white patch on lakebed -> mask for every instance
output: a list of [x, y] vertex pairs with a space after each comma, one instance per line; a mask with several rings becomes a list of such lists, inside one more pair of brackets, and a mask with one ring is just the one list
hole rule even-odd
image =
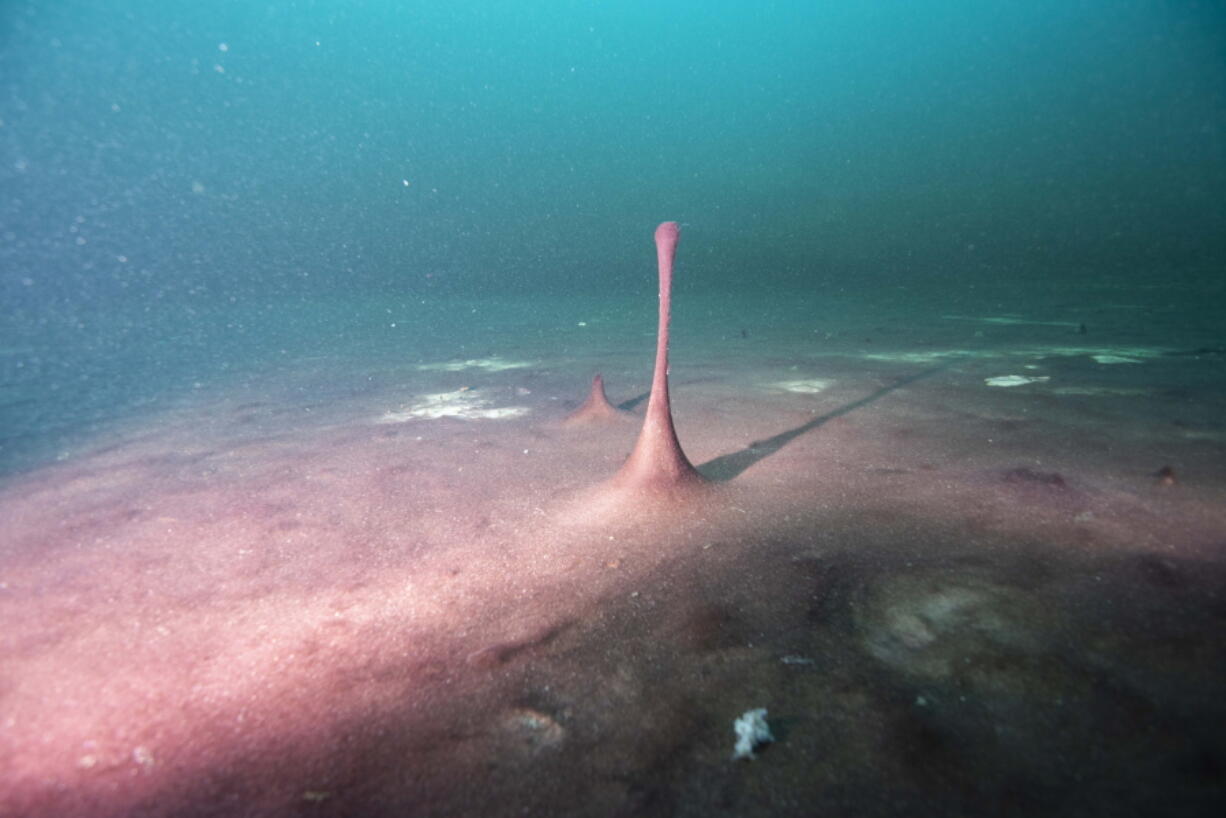
[[419, 419], [436, 419], [450, 417], [466, 419], [506, 419], [522, 416], [531, 411], [526, 407], [497, 407], [490, 405], [494, 402], [487, 397], [484, 390], [461, 389], [450, 392], [423, 395], [415, 402], [395, 411], [389, 411], [378, 419], [378, 423], [396, 423]]

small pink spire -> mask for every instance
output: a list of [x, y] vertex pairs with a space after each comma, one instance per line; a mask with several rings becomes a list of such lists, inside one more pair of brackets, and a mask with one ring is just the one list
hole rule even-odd
[[596, 374], [593, 379], [589, 395], [585, 402], [563, 420], [563, 425], [574, 425], [604, 423], [618, 423], [626, 421], [632, 416], [628, 413], [618, 409], [609, 402], [605, 391], [603, 379], [601, 374]]

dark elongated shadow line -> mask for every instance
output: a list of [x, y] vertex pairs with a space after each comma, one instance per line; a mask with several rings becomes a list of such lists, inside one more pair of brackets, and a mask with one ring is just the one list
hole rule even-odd
[[647, 400], [650, 395], [650, 390], [632, 398], [617, 404], [615, 408], [625, 411], [632, 411], [640, 404]]
[[733, 479], [758, 462], [774, 454], [796, 438], [834, 419], [850, 413], [880, 399], [891, 392], [937, 374], [952, 366], [954, 361], [946, 363], [903, 378], [860, 399], [825, 414], [818, 416], [799, 426], [763, 440], [750, 443], [745, 449], [715, 458], [696, 467], [702, 476], [714, 482], [726, 482]]

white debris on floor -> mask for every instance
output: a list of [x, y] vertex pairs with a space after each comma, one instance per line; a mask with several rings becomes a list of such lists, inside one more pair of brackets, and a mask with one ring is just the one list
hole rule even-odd
[[515, 369], [529, 368], [533, 363], [518, 361], [507, 361], [495, 356], [491, 358], [421, 364], [416, 369], [423, 371], [432, 371], [455, 372], [475, 369], [490, 372], [498, 372]]
[[776, 388], [795, 393], [812, 394], [820, 393], [826, 389], [831, 385], [832, 381], [824, 379], [804, 379], [800, 380], [790, 380], [777, 382], [771, 385]]
[[436, 419], [450, 417], [469, 419], [504, 419], [522, 416], [531, 411], [526, 407], [493, 407], [492, 401], [484, 390], [461, 389], [450, 392], [423, 395], [416, 402], [396, 411], [389, 411], [378, 419], [378, 423], [395, 423], [418, 419]]
[[775, 741], [766, 720], [767, 708], [760, 708], [747, 711], [734, 721], [734, 730], [737, 738], [732, 759], [755, 759], [754, 749], [763, 744]]
[[990, 377], [985, 379], [985, 384], [989, 386], [998, 387], [1014, 387], [1034, 383], [1042, 383], [1050, 380], [1049, 376], [1034, 376], [1007, 375], [1003, 376]]

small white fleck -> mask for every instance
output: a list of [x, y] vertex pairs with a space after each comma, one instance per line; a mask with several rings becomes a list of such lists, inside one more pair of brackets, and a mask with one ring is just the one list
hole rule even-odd
[[1045, 383], [1050, 380], [1050, 376], [1034, 376], [1007, 375], [984, 378], [985, 385], [996, 387], [1003, 387], [1007, 388], [1036, 383]]
[[771, 742], [775, 740], [766, 721], [767, 709], [759, 708], [747, 711], [734, 721], [734, 731], [737, 737], [733, 755], [733, 759], [755, 759], [754, 748], [762, 744]]
[[218, 50], [222, 52], [228, 52], [229, 48], [228, 44], [224, 42], [218, 43]]

